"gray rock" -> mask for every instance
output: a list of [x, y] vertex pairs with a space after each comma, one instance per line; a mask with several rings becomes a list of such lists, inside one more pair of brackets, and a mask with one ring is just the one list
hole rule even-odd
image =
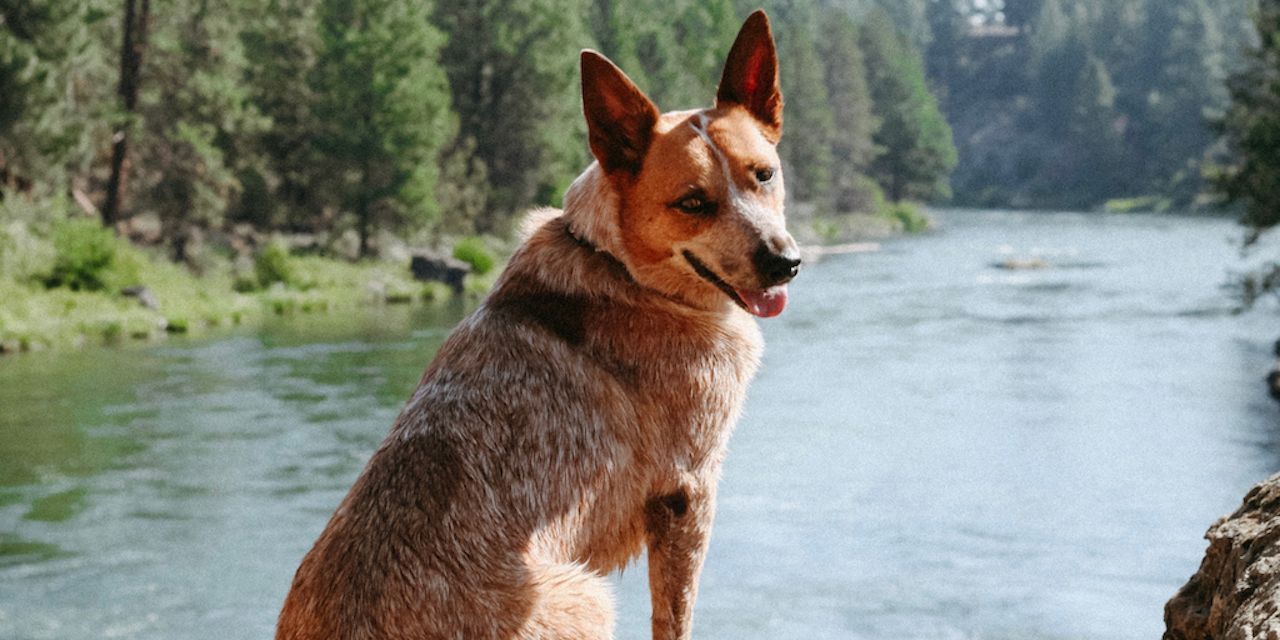
[[1280, 638], [1280, 473], [1258, 484], [1247, 494], [1240, 509], [1213, 524], [1206, 535], [1210, 545], [1199, 569], [1166, 605], [1164, 640], [1256, 640]]

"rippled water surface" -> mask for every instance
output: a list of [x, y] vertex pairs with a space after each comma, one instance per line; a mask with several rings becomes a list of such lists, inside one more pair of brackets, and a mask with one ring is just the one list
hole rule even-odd
[[[944, 212], [938, 234], [887, 242], [878, 253], [830, 256], [805, 268], [782, 317], [761, 322], [769, 347], [726, 464], [715, 533], [698, 603], [695, 638], [985, 638], [1157, 638], [1162, 631], [1162, 605], [1198, 566], [1208, 524], [1236, 507], [1248, 487], [1280, 468], [1280, 412], [1261, 387], [1280, 328], [1272, 310], [1236, 315], [1222, 285], [1238, 258], [1232, 222], [1213, 218]], [[292, 573], [407, 397], [460, 311], [390, 308], [352, 316], [282, 320], [257, 332], [138, 348], [0, 358], [0, 638], [269, 638]], [[619, 638], [648, 637], [648, 606], [643, 567], [618, 579]], [[1023, 271], [996, 267], [1009, 259], [1044, 261], [1050, 268]]]

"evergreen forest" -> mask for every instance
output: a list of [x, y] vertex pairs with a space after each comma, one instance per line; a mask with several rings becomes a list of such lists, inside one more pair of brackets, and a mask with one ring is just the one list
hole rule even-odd
[[350, 238], [352, 257], [375, 255], [387, 234], [421, 245], [473, 234], [507, 237], [526, 208], [557, 204], [571, 180], [589, 163], [576, 69], [579, 49], [595, 48], [617, 62], [665, 110], [709, 105], [723, 60], [744, 15], [762, 3], [774, 24], [786, 104], [783, 154], [790, 197], [822, 213], [869, 213], [906, 202], [1018, 208], [1191, 207], [1205, 203], [1204, 167], [1223, 162], [1230, 150], [1210, 123], [1223, 117], [1230, 103], [1227, 81], [1257, 37], [1251, 21], [1254, 0], [483, 0], [0, 0], [0, 215], [8, 221], [84, 215], [163, 249], [175, 261], [190, 263], [192, 248], [233, 228]]
[[[174, 262], [191, 262], [197, 247], [234, 229], [354, 238], [352, 256], [374, 256], [387, 233], [420, 245], [469, 235], [509, 236], [516, 220], [532, 205], [557, 205], [568, 184], [589, 162], [576, 65], [580, 48], [596, 48], [617, 62], [664, 110], [709, 106], [724, 57], [749, 7], [726, 0], [433, 0], [83, 0], [0, 0], [0, 194], [6, 219], [85, 215], [164, 250]], [[885, 11], [870, 5], [863, 11], [802, 1], [769, 6], [782, 58], [788, 125], [783, 148], [792, 195], [822, 210], [869, 211], [902, 200], [933, 200], [949, 196], [947, 176], [956, 161], [950, 132], [925, 81], [923, 55]]]

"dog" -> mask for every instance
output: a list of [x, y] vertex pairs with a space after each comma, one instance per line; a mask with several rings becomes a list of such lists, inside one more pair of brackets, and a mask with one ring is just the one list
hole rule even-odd
[[391, 430], [298, 568], [278, 622], [277, 639], [593, 639], [613, 636], [613, 603], [606, 576], [647, 552], [654, 639], [689, 639], [698, 580], [708, 546], [723, 455], [764, 344], [754, 318], [781, 314], [800, 264], [799, 249], [785, 228], [783, 179], [776, 149], [783, 119], [776, 54], [768, 20], [759, 10], [747, 19], [731, 49], [712, 109], [663, 114], [612, 62], [590, 50], [581, 52], [583, 100], [594, 162], [567, 190], [563, 210], [537, 210], [527, 235], [486, 299], [445, 341]]

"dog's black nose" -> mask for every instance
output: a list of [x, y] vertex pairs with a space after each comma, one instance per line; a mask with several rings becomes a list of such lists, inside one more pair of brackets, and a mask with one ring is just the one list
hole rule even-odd
[[762, 282], [767, 286], [773, 286], [789, 282], [799, 273], [801, 259], [798, 249], [793, 246], [789, 246], [779, 253], [773, 251], [763, 242], [759, 247], [754, 257], [754, 263]]

